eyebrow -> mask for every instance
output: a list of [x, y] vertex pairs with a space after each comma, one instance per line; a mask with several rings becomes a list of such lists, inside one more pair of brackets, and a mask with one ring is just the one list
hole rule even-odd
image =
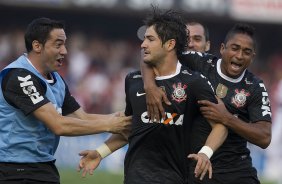
[[203, 36], [201, 35], [193, 35], [190, 37], [203, 38]]
[[64, 42], [66, 40], [60, 39], [56, 39], [55, 42]]
[[[250, 48], [243, 48], [243, 50], [244, 50], [247, 51], [245, 50], [252, 51], [253, 53], [254, 50]], [[234, 43], [230, 45], [233, 46], [240, 47], [241, 49], [241, 46], [237, 44]]]
[[155, 38], [155, 36], [151, 35], [144, 35], [144, 38]]

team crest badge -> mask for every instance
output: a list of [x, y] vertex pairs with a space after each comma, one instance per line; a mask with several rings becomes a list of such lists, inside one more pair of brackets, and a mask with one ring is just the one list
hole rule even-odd
[[245, 105], [246, 101], [248, 96], [250, 96], [250, 93], [245, 91], [243, 88], [240, 92], [237, 88], [236, 91], [235, 89], [236, 94], [232, 99], [232, 103], [236, 105], [237, 108], [242, 107]]
[[216, 89], [216, 93], [217, 97], [222, 98], [224, 98], [226, 96], [228, 89], [226, 86], [220, 83], [219, 83]]
[[179, 103], [185, 100], [186, 100], [187, 96], [186, 92], [185, 91], [186, 87], [187, 89], [187, 85], [184, 84], [183, 86], [181, 82], [180, 82], [176, 85], [177, 84], [173, 84], [174, 92], [173, 90], [172, 96], [172, 100], [174, 100]]

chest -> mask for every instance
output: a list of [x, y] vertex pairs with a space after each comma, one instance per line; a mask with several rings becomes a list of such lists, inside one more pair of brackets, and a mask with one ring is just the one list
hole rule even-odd
[[[166, 105], [164, 102], [163, 105], [165, 112], [166, 118], [161, 120], [161, 123], [165, 124], [169, 124], [182, 125], [183, 123], [184, 115], [187, 111], [187, 103], [195, 103], [195, 99], [192, 93], [190, 84], [186, 81], [184, 82], [177, 78], [173, 79], [161, 81], [156, 81], [157, 85], [166, 95], [168, 99], [171, 103], [171, 105]], [[133, 115], [139, 119], [144, 123], [149, 123], [150, 121], [148, 117], [147, 107], [146, 100], [146, 94], [143, 87], [143, 82], [139, 82], [130, 85], [129, 92], [130, 93], [126, 95], [130, 97], [129, 98]]]

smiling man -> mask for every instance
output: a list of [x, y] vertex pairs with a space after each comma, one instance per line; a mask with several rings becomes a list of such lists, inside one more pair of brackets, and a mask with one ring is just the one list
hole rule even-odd
[[70, 136], [88, 135], [103, 132], [107, 132], [123, 134], [130, 129], [131, 121], [131, 117], [116, 117], [112, 115], [87, 114], [76, 101], [68, 89], [67, 85], [57, 71], [62, 67], [64, 59], [67, 53], [65, 45], [67, 38], [64, 29], [64, 24], [60, 21], [53, 20], [46, 18], [39, 18], [33, 20], [28, 26], [25, 35], [25, 41], [27, 52], [7, 66], [0, 73], [0, 183], [11, 184], [27, 183], [30, 184], [60, 184], [60, 179], [59, 174], [56, 168], [54, 154], [57, 148], [59, 141], [61, 135]]
[[[264, 149], [267, 148], [271, 140], [271, 110], [268, 95], [263, 81], [247, 70], [248, 66], [254, 61], [256, 43], [254, 33], [254, 28], [245, 24], [236, 24], [227, 34], [224, 43], [222, 43], [220, 51], [222, 58], [219, 59], [212, 55], [204, 54], [192, 51], [185, 53], [180, 59], [181, 63], [192, 69], [200, 72], [208, 78], [215, 90], [218, 97], [222, 99], [225, 105], [204, 101], [198, 101], [202, 105], [201, 111], [206, 119], [216, 122], [220, 122], [230, 129], [226, 140], [213, 156], [211, 160], [213, 167], [213, 179], [206, 179], [202, 182], [193, 177], [190, 177], [189, 183], [217, 184], [221, 183], [236, 184], [259, 184], [256, 170], [252, 165], [252, 160], [250, 156], [250, 151], [247, 147], [247, 141]], [[200, 130], [201, 134], [196, 131], [192, 131], [192, 135], [193, 139], [186, 141], [192, 141], [191, 151], [195, 152], [199, 150], [210, 128], [199, 121], [194, 125], [194, 130]], [[156, 99], [164, 98], [160, 94], [164, 93], [156, 87], [153, 87], [152, 80], [150, 80], [150, 75], [153, 71], [146, 71], [145, 67], [143, 71], [144, 82], [151, 88], [147, 88], [146, 95], [152, 96]], [[157, 109], [163, 104], [148, 101], [147, 104], [151, 105], [150, 109]], [[160, 113], [150, 112], [152, 117], [159, 116]], [[190, 176], [194, 174], [190, 172]]]
[[190, 51], [196, 51], [204, 53], [209, 51], [210, 50], [210, 46], [209, 31], [207, 27], [202, 24], [201, 23], [192, 21], [193, 22], [190, 22], [186, 23], [187, 28], [189, 31], [188, 45], [187, 50]]

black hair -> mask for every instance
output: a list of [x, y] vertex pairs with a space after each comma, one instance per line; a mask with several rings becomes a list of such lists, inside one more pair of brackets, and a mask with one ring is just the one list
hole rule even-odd
[[52, 20], [52, 19], [41, 17], [43, 18], [38, 18], [33, 20], [27, 27], [24, 38], [25, 38], [25, 45], [28, 53], [29, 52], [32, 50], [32, 42], [35, 40], [44, 45], [49, 37], [50, 33], [52, 30], [57, 28], [60, 29], [65, 29], [65, 25], [63, 21]]
[[209, 30], [207, 26], [197, 21], [190, 21], [192, 22], [188, 22], [187, 25], [193, 25], [191, 26], [196, 25], [201, 25], [203, 27], [204, 31], [205, 40], [208, 41], [210, 41]]
[[225, 38], [224, 43], [225, 44], [236, 34], [245, 34], [249, 36], [253, 41], [254, 45], [254, 48], [256, 48], [256, 43], [255, 32], [255, 28], [252, 26], [247, 24], [241, 23], [237, 23], [239, 24], [235, 24], [228, 32]]
[[154, 26], [156, 32], [161, 40], [163, 44], [170, 39], [175, 39], [176, 43], [175, 47], [177, 56], [179, 58], [186, 49], [188, 44], [187, 38], [188, 34], [186, 26], [180, 15], [180, 13], [170, 10], [163, 12], [157, 9], [156, 7], [152, 6], [153, 10], [151, 14], [144, 20], [144, 22], [147, 27]]

